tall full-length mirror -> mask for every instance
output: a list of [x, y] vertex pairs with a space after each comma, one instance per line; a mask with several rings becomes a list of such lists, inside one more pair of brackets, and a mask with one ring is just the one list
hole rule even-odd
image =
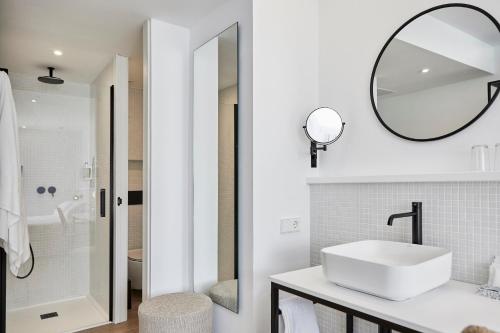
[[205, 293], [216, 303], [234, 312], [238, 312], [238, 216], [237, 212], [238, 166], [237, 152], [238, 134], [238, 26], [235, 24], [209, 41], [194, 52], [193, 139], [194, 209], [194, 225], [193, 229], [194, 251], [194, 291]]

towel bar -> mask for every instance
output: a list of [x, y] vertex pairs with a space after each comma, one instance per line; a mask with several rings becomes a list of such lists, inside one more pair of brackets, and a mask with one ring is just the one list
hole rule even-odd
[[271, 333], [279, 333], [279, 316], [281, 312], [279, 309], [279, 292], [281, 291], [310, 300], [315, 304], [319, 304], [336, 310], [346, 314], [346, 333], [353, 333], [353, 329], [354, 317], [366, 320], [379, 325], [379, 333], [389, 333], [393, 330], [404, 333], [419, 333], [419, 332], [409, 328], [387, 321], [348, 307], [328, 301], [324, 299], [284, 286], [274, 282], [271, 282]]
[[[280, 309], [278, 309], [278, 314], [281, 315], [282, 313]], [[313, 304], [317, 304], [318, 303], [313, 301]]]

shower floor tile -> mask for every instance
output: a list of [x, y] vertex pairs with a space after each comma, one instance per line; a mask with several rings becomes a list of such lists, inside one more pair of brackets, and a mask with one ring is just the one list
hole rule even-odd
[[[92, 301], [86, 297], [79, 298], [16, 310], [7, 312], [7, 333], [25, 333], [29, 332], [44, 333], [67, 333], [101, 325], [108, 323], [108, 319], [102, 311], [98, 309]], [[58, 316], [42, 320], [39, 315], [56, 312]]]

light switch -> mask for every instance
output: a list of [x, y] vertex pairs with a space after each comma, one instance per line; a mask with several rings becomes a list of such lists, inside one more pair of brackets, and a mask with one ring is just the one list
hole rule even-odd
[[300, 230], [300, 218], [296, 217], [297, 218], [285, 218], [281, 219], [280, 230], [281, 234], [297, 232], [301, 231]]

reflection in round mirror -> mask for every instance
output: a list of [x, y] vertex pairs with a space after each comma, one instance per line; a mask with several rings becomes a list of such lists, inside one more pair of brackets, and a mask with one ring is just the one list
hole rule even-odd
[[464, 4], [449, 4], [432, 8], [416, 16], [403, 25], [387, 42], [379, 55], [372, 74], [371, 85], [371, 93], [372, 105], [379, 120], [389, 131], [398, 136], [412, 141], [428, 141], [441, 139], [457, 133], [472, 124], [485, 113], [498, 96], [500, 84], [500, 58], [498, 54], [500, 47], [500, 26], [496, 19], [480, 8]]
[[336, 141], [342, 133], [344, 126], [342, 119], [338, 112], [330, 108], [319, 108], [311, 113], [307, 119], [305, 129], [307, 135], [311, 141], [321, 145], [327, 145]]

